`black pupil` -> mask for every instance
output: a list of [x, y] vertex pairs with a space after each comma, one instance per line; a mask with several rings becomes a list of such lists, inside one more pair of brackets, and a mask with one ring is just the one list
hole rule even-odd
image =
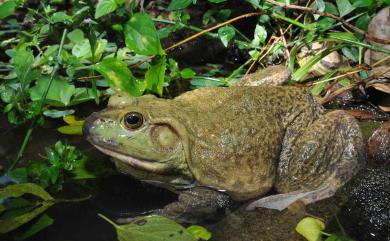
[[126, 119], [126, 122], [131, 125], [135, 125], [135, 124], [139, 123], [140, 119], [140, 117], [138, 115], [134, 114], [129, 114]]

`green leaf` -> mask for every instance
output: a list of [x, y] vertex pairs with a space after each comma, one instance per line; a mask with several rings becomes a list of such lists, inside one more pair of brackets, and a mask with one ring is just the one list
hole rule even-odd
[[227, 47], [230, 41], [234, 38], [235, 34], [235, 30], [232, 28], [228, 26], [224, 26], [226, 27], [219, 28], [218, 33], [219, 36], [224, 46]]
[[0, 199], [3, 199], [11, 197], [19, 197], [25, 194], [31, 194], [35, 196], [39, 197], [46, 201], [49, 201], [54, 200], [52, 196], [48, 193], [41, 187], [36, 184], [32, 183], [22, 183], [24, 184], [20, 184], [10, 185], [0, 189]]
[[211, 239], [212, 235], [207, 229], [201, 226], [197, 225], [192, 225], [186, 229], [189, 233], [193, 235], [196, 239], [208, 240]]
[[320, 220], [315, 218], [309, 217], [305, 217], [298, 223], [295, 229], [295, 230], [309, 241], [317, 241], [321, 240], [322, 230], [326, 229], [325, 228], [325, 224]]
[[30, 79], [29, 80], [28, 76], [33, 66], [34, 58], [34, 57], [31, 50], [27, 48], [27, 44], [22, 44], [24, 45], [19, 46], [16, 51], [15, 56], [12, 60], [12, 64], [16, 73], [17, 77], [22, 81], [23, 85], [27, 85]]
[[314, 65], [324, 57], [331, 53], [332, 52], [342, 48], [346, 46], [343, 45], [341, 44], [334, 47], [329, 48], [317, 54], [313, 57], [304, 63], [297, 71], [292, 74], [291, 78], [293, 81], [297, 81], [301, 80]]
[[74, 126], [68, 125], [66, 126], [62, 126], [57, 129], [57, 131], [63, 134], [70, 135], [81, 135], [83, 134], [82, 130], [82, 126]]
[[97, 19], [103, 16], [115, 11], [118, 7], [118, 5], [116, 1], [114, 0], [99, 0], [98, 5], [97, 3], [95, 14], [95, 18]]
[[194, 77], [196, 74], [196, 72], [189, 68], [184, 68], [184, 69], [180, 71], [180, 76], [185, 79], [189, 79]]
[[78, 58], [87, 58], [92, 56], [91, 47], [90, 43], [88, 39], [82, 39], [84, 40], [74, 45], [72, 49], [72, 55], [73, 55]]
[[207, 77], [197, 77], [191, 80], [191, 84], [197, 87], [201, 87], [218, 86], [224, 86], [225, 84], [218, 79]]
[[43, 214], [37, 221], [21, 233], [17, 235], [15, 239], [18, 240], [23, 240], [35, 234], [49, 226], [54, 222], [52, 218], [45, 214]]
[[[61, 107], [65, 106], [69, 106], [71, 98], [75, 92], [75, 86], [68, 83], [68, 81], [54, 77], [54, 78], [48, 92], [46, 97], [45, 102], [53, 106]], [[49, 78], [42, 78], [37, 81], [36, 86], [32, 87], [30, 93], [30, 97], [32, 101], [37, 101], [41, 100], [43, 96], [49, 82]]]
[[165, 217], [156, 215], [137, 218], [129, 224], [121, 225], [117, 225], [107, 218], [100, 214], [98, 215], [103, 218], [115, 227], [117, 233], [117, 237], [119, 241], [135, 241], [133, 240], [142, 241], [196, 241], [197, 239], [192, 236], [184, 227], [177, 223]]
[[313, 96], [317, 96], [321, 94], [321, 93], [324, 89], [325, 85], [326, 87], [326, 82], [321, 82], [319, 83], [314, 85], [312, 89], [311, 88], [311, 93]]
[[72, 17], [71, 17], [64, 12], [62, 11], [58, 12], [57, 12], [52, 15], [50, 19], [51, 19], [52, 23], [67, 22], [71, 23], [72, 21]]
[[52, 118], [61, 118], [61, 117], [73, 114], [75, 111], [73, 109], [65, 110], [49, 109], [50, 110], [46, 110], [42, 113], [46, 116]]
[[173, 11], [185, 8], [189, 6], [193, 1], [194, 0], [172, 0], [166, 10], [169, 11]]
[[254, 34], [254, 39], [252, 41], [252, 45], [255, 46], [259, 46], [260, 44], [264, 44], [267, 37], [267, 33], [264, 27], [260, 25], [256, 25], [255, 31]]
[[325, 238], [325, 241], [354, 241], [354, 240], [347, 238], [335, 235], [333, 235], [329, 236], [326, 240]]
[[374, 1], [372, 0], [355, 0], [352, 5], [357, 8], [362, 7], [372, 7], [370, 6], [374, 5]]
[[356, 8], [354, 7], [353, 7], [349, 1], [350, 0], [336, 0], [337, 7], [340, 14], [340, 17], [342, 17], [348, 14], [354, 10]]
[[82, 43], [84, 39], [84, 35], [83, 31], [79, 29], [76, 29], [71, 32], [67, 34], [67, 36], [72, 43], [77, 44], [82, 44]]
[[54, 202], [44, 202], [42, 205], [36, 208], [29, 212], [16, 216], [12, 216], [8, 218], [4, 219], [1, 220], [0, 230], [0, 234], [4, 234], [13, 230], [30, 221], [48, 209], [50, 206], [54, 204]]
[[358, 63], [359, 57], [359, 53], [356, 47], [352, 47], [348, 48], [349, 47], [344, 47], [343, 49], [342, 47], [342, 52], [344, 55], [346, 57], [352, 61], [356, 63], [357, 61]]
[[138, 96], [142, 95], [143, 91], [139, 87], [137, 81], [130, 71], [125, 63], [114, 58], [107, 58], [95, 65], [94, 69], [104, 76], [104, 77], [109, 83], [112, 88], [115, 88], [128, 93], [134, 96]]
[[147, 89], [154, 92], [161, 96], [162, 96], [164, 79], [165, 78], [166, 62], [166, 58], [165, 56], [161, 58], [161, 60], [156, 64], [151, 66], [145, 74], [145, 78], [147, 86]]
[[368, 28], [369, 23], [371, 22], [371, 17], [367, 14], [369, 13], [366, 13], [364, 14], [357, 19], [355, 26], [361, 29], [366, 31]]
[[135, 13], [132, 17], [125, 25], [124, 29], [125, 39], [126, 46], [137, 54], [142, 55], [157, 55], [155, 54], [163, 55], [164, 51], [161, 46], [157, 31], [151, 18], [148, 14], [142, 13]]
[[7, 0], [9, 1], [2, 2], [0, 5], [0, 20], [5, 18], [11, 15], [15, 12], [17, 5], [16, 1], [12, 0]]

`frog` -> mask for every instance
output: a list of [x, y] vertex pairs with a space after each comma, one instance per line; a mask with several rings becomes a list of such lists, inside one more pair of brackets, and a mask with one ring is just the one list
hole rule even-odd
[[234, 203], [247, 203], [247, 210], [266, 208], [282, 210], [298, 200], [307, 204], [330, 197], [365, 165], [365, 149], [362, 133], [356, 119], [343, 110], [326, 111], [313, 97], [307, 88], [283, 85], [290, 79], [291, 73], [286, 67], [272, 66], [247, 76], [229, 87], [205, 87], [186, 92], [172, 99], [159, 98], [151, 94], [137, 97], [120, 92], [110, 97], [107, 108], [88, 117], [83, 128], [87, 140], [100, 151], [112, 157], [118, 170], [140, 180], [156, 185], [160, 185], [178, 194], [178, 200], [155, 212], [177, 220], [196, 220], [214, 215]]

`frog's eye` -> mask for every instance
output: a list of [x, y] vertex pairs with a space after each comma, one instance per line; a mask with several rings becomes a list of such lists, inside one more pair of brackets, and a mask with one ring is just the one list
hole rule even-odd
[[143, 118], [141, 114], [137, 112], [129, 112], [124, 116], [123, 121], [124, 125], [129, 129], [136, 129], [143, 125]]

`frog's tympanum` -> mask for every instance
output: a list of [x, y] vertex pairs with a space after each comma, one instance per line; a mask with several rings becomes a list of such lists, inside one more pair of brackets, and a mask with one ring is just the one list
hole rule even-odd
[[[251, 203], [247, 208], [263, 207], [281, 210], [298, 199], [308, 203], [332, 196], [336, 190], [353, 176], [364, 164], [364, 149], [361, 131], [355, 119], [343, 111], [326, 112], [304, 88], [275, 86], [281, 83], [280, 78], [289, 78], [280, 68], [273, 67], [243, 80], [230, 87], [208, 87], [187, 92], [173, 99], [164, 99], [149, 95], [135, 98], [120, 92], [111, 97], [107, 108], [100, 112], [92, 114], [86, 121], [84, 132], [90, 142], [101, 151], [113, 157], [118, 169], [139, 179], [162, 184], [174, 190], [180, 190], [179, 200], [165, 207], [160, 213], [179, 219], [191, 212], [199, 216], [215, 211], [226, 203], [229, 197], [234, 201], [255, 200], [265, 195], [272, 189], [280, 194], [265, 197]], [[271, 84], [274, 76], [277, 84]]]

